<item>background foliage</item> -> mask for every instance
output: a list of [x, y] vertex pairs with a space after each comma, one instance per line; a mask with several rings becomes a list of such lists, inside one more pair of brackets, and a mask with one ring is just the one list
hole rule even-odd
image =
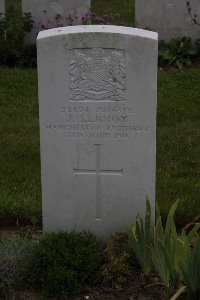
[[15, 66], [15, 65], [22, 66], [36, 66], [36, 49], [35, 45], [29, 46], [24, 46], [24, 42], [23, 42], [25, 34], [30, 32], [33, 26], [33, 22], [31, 18], [31, 14], [28, 13], [23, 15], [24, 16], [19, 15], [18, 10], [12, 5], [10, 5], [5, 14], [0, 16], [0, 65]]

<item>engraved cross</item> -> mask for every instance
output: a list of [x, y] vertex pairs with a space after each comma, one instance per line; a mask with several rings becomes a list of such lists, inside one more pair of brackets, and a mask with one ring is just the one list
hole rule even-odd
[[123, 174], [123, 169], [110, 170], [108, 169], [101, 169], [101, 152], [100, 150], [101, 144], [95, 144], [96, 150], [96, 169], [84, 169], [74, 168], [74, 170], [75, 174], [80, 175], [96, 175], [96, 220], [101, 220], [101, 175], [111, 175], [122, 176]]

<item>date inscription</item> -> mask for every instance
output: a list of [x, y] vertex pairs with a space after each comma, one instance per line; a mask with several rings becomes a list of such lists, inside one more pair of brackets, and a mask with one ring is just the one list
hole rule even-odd
[[105, 139], [109, 138], [122, 139], [128, 139], [140, 133], [147, 133], [151, 131], [150, 125], [146, 124], [134, 124], [134, 112], [133, 108], [128, 107], [124, 107], [98, 106], [93, 107], [89, 106], [73, 106], [60, 107], [58, 112], [61, 117], [59, 122], [50, 122], [45, 125], [45, 130], [56, 132], [60, 132], [64, 133], [65, 137], [70, 138], [90, 138]]

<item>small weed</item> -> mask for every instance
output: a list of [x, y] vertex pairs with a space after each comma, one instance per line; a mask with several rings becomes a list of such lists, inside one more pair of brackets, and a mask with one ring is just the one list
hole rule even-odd
[[129, 270], [129, 264], [130, 254], [128, 250], [128, 238], [125, 233], [116, 233], [114, 234], [113, 234], [104, 251], [105, 261], [103, 265], [100, 270], [100, 272], [102, 279], [102, 283], [105, 288], [114, 289], [112, 290], [118, 291], [123, 290], [125, 284], [127, 279], [127, 275]]

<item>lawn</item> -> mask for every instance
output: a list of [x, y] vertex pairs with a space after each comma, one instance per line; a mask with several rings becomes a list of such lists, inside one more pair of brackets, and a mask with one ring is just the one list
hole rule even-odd
[[180, 203], [178, 211], [179, 215], [179, 224], [183, 223], [200, 214], [200, 140], [200, 69], [190, 69], [180, 72], [159, 72], [158, 83], [158, 107], [157, 130], [157, 200], [160, 204], [161, 209], [164, 215], [173, 201], [179, 199]]
[[[157, 130], [157, 174], [156, 197], [162, 212], [165, 216], [171, 204], [176, 200], [180, 199], [177, 220], [180, 224], [186, 223], [200, 213], [200, 203], [199, 199], [200, 191], [200, 99], [200, 69], [195, 68], [182, 71], [158, 71], [158, 107]], [[35, 69], [18, 69], [0, 68], [0, 118], [1, 122], [0, 131], [0, 214], [8, 216], [18, 215], [33, 219], [41, 217], [41, 196], [40, 173], [39, 134], [37, 85], [37, 73]], [[101, 14], [105, 11], [119, 12], [121, 16], [120, 22], [133, 26], [134, 22], [134, 0], [94, 0], [91, 7], [97, 14]], [[19, 0], [6, 0], [7, 8], [12, 2], [20, 10]]]
[[23, 215], [27, 216], [40, 215], [41, 211], [40, 181], [39, 150], [38, 108], [37, 91], [37, 79], [36, 70], [5, 69], [1, 68], [0, 75], [0, 117], [1, 121], [0, 134], [1, 151], [0, 152], [0, 163], [1, 167], [0, 176], [0, 213]]
[[[200, 103], [199, 99], [200, 91], [200, 69], [189, 69], [181, 72], [177, 71], [173, 72], [159, 71], [158, 82], [157, 154], [157, 200], [164, 216], [173, 201], [180, 199], [180, 203], [178, 211], [178, 220], [180, 224], [186, 222], [200, 213], [200, 204], [199, 200], [200, 190], [200, 120], [199, 116], [200, 108]], [[39, 143], [38, 103], [37, 92], [37, 74], [35, 69], [23, 70], [18, 69], [0, 68], [0, 117], [1, 121], [0, 134], [1, 151], [0, 152], [0, 163], [1, 167], [0, 176], [0, 213], [7, 216], [18, 215], [32, 218], [41, 216], [41, 197], [40, 174]]]

